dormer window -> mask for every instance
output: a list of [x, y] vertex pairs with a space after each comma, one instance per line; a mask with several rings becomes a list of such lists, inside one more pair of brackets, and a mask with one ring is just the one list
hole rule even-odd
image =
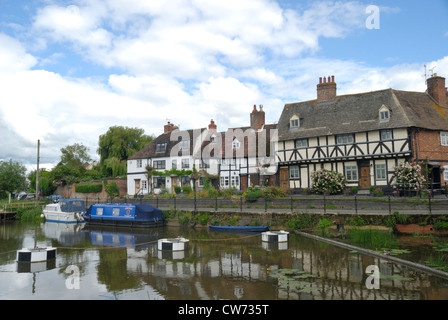
[[380, 122], [388, 122], [390, 118], [391, 113], [390, 109], [384, 105], [380, 108], [379, 113]]
[[235, 138], [232, 143], [232, 148], [235, 149], [239, 149], [240, 147], [240, 142]]
[[294, 114], [290, 119], [290, 130], [299, 129], [300, 125], [300, 117], [298, 115]]
[[164, 153], [166, 151], [167, 143], [165, 142], [161, 143], [157, 143], [156, 146], [156, 153]]

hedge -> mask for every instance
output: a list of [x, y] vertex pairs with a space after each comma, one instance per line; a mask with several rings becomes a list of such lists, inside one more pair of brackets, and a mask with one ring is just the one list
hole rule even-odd
[[91, 184], [75, 184], [75, 192], [82, 193], [98, 193], [102, 192], [103, 187], [101, 183], [95, 183]]

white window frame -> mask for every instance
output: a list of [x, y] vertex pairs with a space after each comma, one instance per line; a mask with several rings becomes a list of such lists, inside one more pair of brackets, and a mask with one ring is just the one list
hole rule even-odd
[[347, 181], [351, 182], [358, 181], [359, 181], [358, 166], [356, 165], [352, 165], [350, 166], [346, 166], [345, 169], [345, 174]]
[[448, 132], [445, 131], [441, 131], [440, 134], [441, 145], [444, 146], [448, 146]]
[[376, 180], [381, 181], [387, 180], [387, 169], [386, 164], [375, 164], [375, 176]]
[[231, 187], [234, 187], [238, 189], [239, 188], [240, 182], [239, 175], [232, 175], [231, 180]]
[[156, 153], [162, 153], [166, 152], [167, 142], [162, 142], [164, 143], [157, 143], [156, 146]]
[[173, 159], [172, 162], [172, 169], [177, 169], [177, 159]]
[[289, 169], [289, 178], [292, 179], [300, 179], [300, 167], [296, 165], [297, 166], [290, 166]]
[[336, 144], [339, 145], [350, 144], [354, 143], [354, 135], [352, 134], [343, 134], [339, 135], [336, 135]]
[[382, 141], [391, 140], [392, 138], [392, 130], [390, 129], [383, 129], [385, 130], [380, 130], [380, 140]]
[[184, 169], [188, 169], [190, 167], [189, 164], [189, 160], [188, 158], [186, 159], [182, 159], [181, 162], [181, 168]]
[[239, 149], [241, 145], [241, 143], [235, 138], [232, 143], [232, 148], [235, 149]]
[[380, 112], [380, 122], [388, 122], [390, 118], [390, 111], [388, 110], [383, 110], [381, 111]]
[[294, 119], [290, 119], [290, 129], [299, 129], [300, 125], [300, 119], [296, 118], [292, 118]]
[[227, 176], [222, 176], [221, 175], [220, 180], [221, 187], [228, 187], [229, 185], [229, 177]]
[[448, 165], [445, 165], [443, 168], [444, 171], [443, 172], [444, 181], [447, 182], [448, 182]]
[[302, 139], [296, 139], [295, 142], [295, 148], [304, 148], [308, 147], [308, 139], [304, 138]]
[[189, 151], [190, 147], [190, 140], [181, 140], [179, 143], [179, 151], [181, 151], [185, 150]]
[[142, 159], [138, 159], [136, 160], [137, 162], [137, 166], [135, 167], [139, 168], [142, 168]]

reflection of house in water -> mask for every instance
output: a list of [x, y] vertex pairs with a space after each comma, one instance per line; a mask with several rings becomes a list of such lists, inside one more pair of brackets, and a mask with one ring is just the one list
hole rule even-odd
[[[167, 299], [286, 299], [343, 300], [384, 300], [423, 299], [422, 293], [430, 289], [430, 276], [375, 258], [354, 253], [338, 248], [321, 248], [314, 243], [309, 248], [301, 249], [292, 248], [288, 250], [264, 250], [256, 238], [250, 245], [238, 246], [228, 246], [207, 242], [192, 242], [183, 259], [166, 257], [161, 259], [160, 254], [155, 246], [147, 248], [148, 257], [128, 258], [127, 271], [140, 278]], [[366, 268], [370, 265], [378, 265], [383, 277], [380, 282], [381, 290], [367, 289], [366, 284], [367, 277]], [[286, 283], [271, 275], [285, 269], [295, 270], [310, 276], [295, 282]], [[412, 282], [406, 278], [415, 278]], [[272, 291], [273, 286], [278, 288]]]

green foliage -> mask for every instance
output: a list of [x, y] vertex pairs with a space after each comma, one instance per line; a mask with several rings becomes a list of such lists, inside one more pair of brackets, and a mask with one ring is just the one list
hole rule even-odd
[[[151, 142], [153, 138], [144, 134], [144, 130], [137, 128], [131, 128], [120, 126], [113, 126], [104, 134], [99, 137], [97, 152], [100, 156], [100, 165], [104, 175], [113, 175], [113, 166], [117, 170], [126, 164], [126, 160]], [[117, 160], [109, 160], [114, 163], [109, 162], [107, 165], [105, 160], [113, 158]], [[116, 166], [118, 162], [120, 165]]]
[[17, 212], [15, 218], [20, 220], [23, 221], [40, 221], [44, 219], [41, 216], [43, 212], [41, 207], [37, 206], [38, 207], [31, 207], [17, 208]]
[[294, 216], [290, 216], [287, 221], [286, 224], [287, 227], [294, 230], [299, 229], [297, 230], [304, 229], [309, 229], [313, 228], [316, 224], [315, 216], [314, 216], [310, 214], [301, 214]]
[[6, 198], [9, 193], [20, 190], [25, 188], [26, 174], [26, 168], [21, 164], [17, 162], [10, 161], [8, 162], [4, 161], [0, 161], [0, 198]]
[[198, 216], [198, 220], [199, 224], [203, 225], [207, 225], [211, 218], [208, 214], [204, 213], [206, 214], [201, 214]]
[[191, 193], [192, 191], [192, 189], [190, 185], [188, 184], [185, 185], [181, 187], [182, 191], [182, 193], [187, 194]]
[[256, 202], [262, 195], [262, 190], [257, 188], [249, 188], [247, 192], [246, 193], [246, 197], [245, 197], [247, 202]]
[[182, 190], [180, 186], [175, 186], [174, 189], [176, 194], [178, 194], [182, 192]]
[[69, 165], [76, 168], [82, 167], [85, 162], [92, 161], [88, 153], [89, 149], [82, 144], [74, 143], [76, 144], [66, 146], [66, 147], [60, 149], [61, 153], [61, 159], [60, 164], [65, 165]]
[[395, 167], [394, 175], [395, 183], [394, 187], [405, 190], [410, 189], [419, 189], [423, 184], [426, 180], [422, 168], [419, 163], [411, 162], [413, 163], [408, 162], [404, 162]]
[[328, 229], [333, 223], [332, 221], [326, 218], [321, 218], [320, 220], [319, 218], [318, 226], [324, 234], [326, 234], [328, 233]]
[[108, 195], [108, 196], [113, 197], [119, 196], [119, 189], [117, 184], [115, 183], [117, 182], [112, 182], [105, 185], [105, 190]]
[[279, 187], [275, 186], [268, 186], [262, 190], [262, 197], [268, 199], [272, 199], [276, 198], [283, 197], [286, 195], [284, 191]]
[[103, 188], [101, 183], [93, 183], [91, 184], [75, 184], [75, 192], [80, 193], [98, 193], [102, 192], [102, 188]]
[[126, 160], [121, 160], [115, 157], [110, 157], [112, 158], [105, 159], [104, 162], [104, 168], [106, 168], [108, 172], [110, 172], [112, 177], [122, 176], [127, 174], [127, 164]]

